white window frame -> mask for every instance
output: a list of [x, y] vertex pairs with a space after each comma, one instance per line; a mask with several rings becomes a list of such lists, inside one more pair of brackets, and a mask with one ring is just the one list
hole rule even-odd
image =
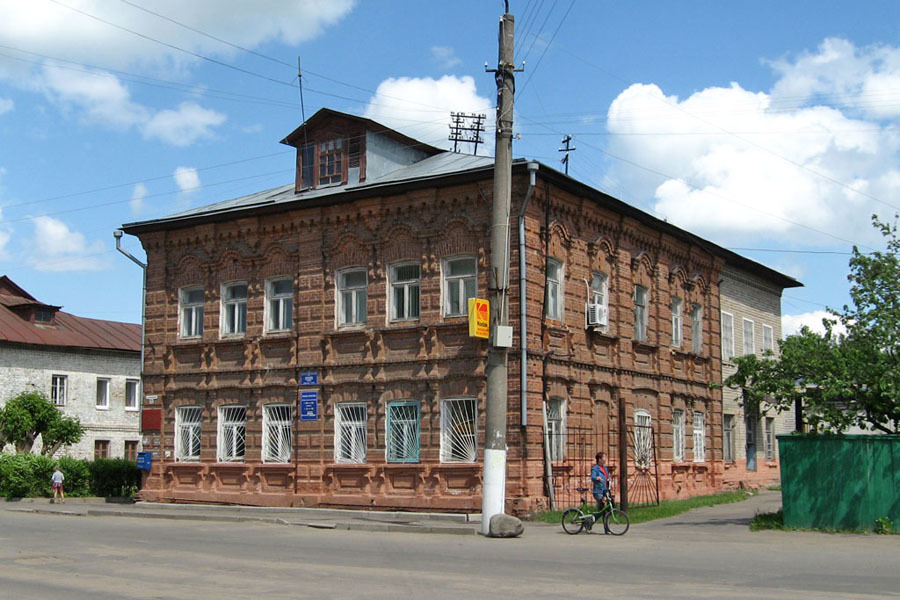
[[[246, 334], [248, 298], [249, 296], [249, 287], [246, 282], [240, 281], [223, 284], [221, 292], [221, 305], [220, 334], [224, 337], [238, 337]], [[243, 286], [243, 296], [236, 296], [232, 293]]]
[[[269, 278], [266, 282], [266, 333], [288, 332], [293, 328], [293, 303], [294, 289], [293, 278], [288, 276]], [[290, 286], [290, 292], [275, 292], [275, 284], [288, 282]]]
[[564, 264], [561, 260], [554, 258], [548, 258], [547, 263], [546, 317], [552, 319], [559, 321], [563, 321], [564, 309], [564, 285], [565, 279], [564, 268]]
[[[477, 297], [477, 258], [473, 255], [460, 255], [444, 259], [442, 265], [444, 308], [444, 316], [451, 317], [466, 316], [468, 312], [468, 299]], [[451, 274], [454, 264], [465, 263], [471, 263], [471, 272]], [[453, 306], [454, 296], [457, 301], [457, 307]]]
[[62, 407], [66, 406], [67, 400], [67, 376], [55, 374], [51, 376], [51, 400], [54, 405]]
[[140, 380], [134, 379], [126, 379], [125, 386], [125, 405], [124, 407], [126, 411], [136, 411], [140, 409]]
[[263, 405], [263, 450], [262, 459], [264, 463], [286, 464], [291, 462], [293, 448], [292, 441], [293, 419], [293, 407], [289, 404], [277, 403]]
[[441, 401], [441, 438], [440, 459], [442, 463], [472, 463], [477, 462], [478, 451], [477, 436], [477, 425], [478, 421], [477, 408], [477, 402], [475, 398], [449, 398]]
[[721, 311], [722, 359], [724, 361], [729, 361], [735, 356], [734, 339], [734, 321], [732, 313]]
[[[402, 261], [390, 265], [389, 269], [390, 279], [390, 322], [399, 322], [417, 321], [420, 317], [421, 305], [421, 284], [422, 270], [419, 261]], [[400, 279], [399, 270], [405, 267], [416, 267], [418, 274], [415, 278]]]
[[217, 432], [217, 461], [222, 463], [229, 462], [244, 462], [246, 449], [246, 406], [240, 405], [227, 405], [218, 407]]
[[635, 465], [642, 468], [649, 468], [652, 463], [652, 418], [648, 410], [642, 409], [635, 409], [633, 418], [635, 426], [634, 431], [635, 453]]
[[673, 438], [673, 462], [684, 462], [684, 440], [685, 426], [684, 411], [680, 409], [674, 409], [672, 416]]
[[678, 297], [673, 297], [671, 309], [672, 315], [672, 343], [673, 347], [681, 348], [683, 341], [683, 317], [682, 313], [683, 309], [683, 300]]
[[767, 352], [771, 351], [774, 352], [774, 329], [772, 326], [764, 324], [762, 327], [763, 335], [763, 343], [762, 348], [763, 352]]
[[[203, 286], [190, 286], [179, 289], [179, 333], [181, 339], [193, 339], [202, 337], [204, 312], [205, 292]], [[200, 292], [202, 298], [199, 300], [189, 297], [196, 292]]]
[[409, 400], [389, 402], [386, 409], [385, 429], [385, 461], [392, 463], [418, 463], [420, 454], [420, 430], [421, 410], [419, 401]]
[[734, 463], [736, 459], [735, 454], [735, 430], [736, 416], [732, 414], [725, 414], [723, 417], [723, 461], [726, 463]]
[[649, 289], [637, 283], [634, 287], [634, 293], [633, 297], [634, 305], [634, 340], [638, 342], [646, 342], [648, 338], [649, 308]]
[[201, 446], [202, 407], [196, 406], [185, 406], [176, 408], [175, 415], [175, 460], [179, 462], [195, 462], [200, 460]]
[[[338, 283], [336, 292], [337, 318], [338, 326], [355, 326], [364, 325], [367, 321], [367, 302], [368, 274], [365, 267], [355, 267], [341, 270], [337, 274]], [[356, 284], [347, 284], [348, 275], [357, 275], [362, 273], [363, 281], [362, 285]]]
[[97, 378], [96, 383], [95, 408], [99, 410], [108, 410], [110, 407], [110, 388], [111, 382], [110, 378]]
[[698, 411], [694, 411], [693, 416], [692, 432], [693, 440], [693, 462], [697, 463], [706, 461], [705, 456], [705, 413]]
[[744, 318], [742, 320], [742, 330], [743, 352], [744, 355], [755, 354], [755, 341], [754, 328], [755, 324], [753, 320]]
[[365, 464], [367, 460], [367, 426], [368, 416], [366, 403], [354, 402], [344, 402], [335, 405], [334, 431], [334, 463], [349, 464]]
[[550, 457], [552, 462], [561, 461], [565, 458], [566, 440], [567, 403], [564, 398], [556, 397], [551, 397], [548, 402], [547, 407], [547, 423], [550, 442]]
[[692, 352], [695, 354], [701, 354], [703, 349], [703, 307], [698, 303], [693, 303], [692, 306], [691, 318]]
[[772, 417], [765, 417], [764, 422], [764, 444], [765, 456], [767, 461], [775, 461], [775, 419]]

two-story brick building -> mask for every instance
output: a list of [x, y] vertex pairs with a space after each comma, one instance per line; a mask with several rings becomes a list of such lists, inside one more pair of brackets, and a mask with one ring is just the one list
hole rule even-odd
[[[487, 296], [493, 159], [443, 152], [363, 118], [323, 109], [282, 141], [298, 149], [295, 183], [156, 220], [127, 224], [124, 231], [139, 237], [147, 254], [145, 394], [145, 421], [159, 430], [144, 432], [157, 456], [142, 497], [164, 501], [217, 501], [255, 504], [461, 510], [480, 508], [487, 341], [468, 336], [467, 299]], [[709, 492], [722, 488], [722, 406], [721, 383], [719, 282], [726, 264], [732, 263], [775, 285], [785, 285], [786, 277], [669, 224], [545, 166], [513, 162], [509, 313], [521, 316], [509, 358], [507, 509], [522, 513], [548, 505], [549, 479], [558, 493], [582, 483], [595, 450], [608, 451], [614, 467], [625, 445], [633, 491], [671, 497]], [[520, 215], [522, 235], [516, 235], [515, 216]]]

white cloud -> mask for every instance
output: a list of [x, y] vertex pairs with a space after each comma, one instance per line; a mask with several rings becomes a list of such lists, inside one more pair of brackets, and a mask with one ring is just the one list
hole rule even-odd
[[[825, 327], [823, 324], [823, 319], [836, 320], [835, 317], [826, 311], [822, 310], [795, 315], [782, 315], [782, 335], [786, 337], [798, 333], [804, 325], [814, 332], [821, 334], [825, 334]], [[845, 334], [846, 330], [840, 323], [836, 323], [833, 327], [833, 332], [840, 334]]]
[[63, 222], [52, 217], [42, 216], [34, 219], [34, 236], [30, 242], [30, 250], [27, 260], [29, 265], [39, 271], [61, 271], [100, 270], [106, 267], [107, 261], [101, 255], [105, 253], [104, 243], [100, 241], [89, 243], [83, 234], [72, 230]]
[[[871, 213], [892, 213], [897, 210], [877, 200], [894, 204], [900, 190], [900, 137], [891, 124], [873, 121], [858, 112], [812, 103], [797, 108], [796, 97], [812, 101], [825, 92], [844, 93], [854, 81], [862, 89], [872, 88], [872, 75], [900, 77], [900, 49], [877, 48], [855, 53], [885, 57], [878, 65], [879, 71], [847, 68], [830, 80], [813, 68], [814, 58], [827, 64], [836, 48], [853, 55], [852, 43], [832, 41], [815, 56], [805, 55], [795, 63], [780, 62], [775, 68], [782, 75], [770, 93], [747, 91], [737, 84], [701, 90], [684, 99], [666, 95], [657, 85], [635, 84], [623, 91], [609, 107], [610, 153], [625, 159], [612, 167], [604, 184], [610, 191], [641, 199], [652, 198], [648, 207], [659, 216], [689, 230], [731, 244], [750, 238], [811, 244], [828, 244], [836, 241], [807, 228], [823, 231], [863, 244], [876, 239], [869, 220]], [[792, 95], [792, 106], [781, 103], [787, 95]], [[883, 117], [887, 113], [883, 103], [876, 107]], [[640, 169], [624, 161], [631, 161], [647, 169]]]
[[130, 202], [130, 207], [133, 215], [137, 215], [141, 213], [143, 209], [143, 201], [149, 191], [143, 183], [137, 183], [133, 190]]
[[[448, 148], [448, 140], [450, 112], [459, 112], [491, 114], [491, 100], [478, 95], [474, 79], [470, 76], [459, 77], [448, 75], [439, 79], [427, 78], [390, 78], [379, 85], [365, 110], [364, 116], [400, 131], [409, 136], [440, 148]], [[484, 134], [487, 148], [493, 148], [493, 135]], [[482, 145], [479, 154], [484, 155], [488, 153]]]
[[432, 46], [431, 51], [433, 58], [438, 61], [442, 68], [446, 69], [450, 69], [461, 64], [462, 60], [456, 56], [454, 48], [447, 46]]
[[196, 168], [179, 166], [174, 171], [173, 176], [178, 186], [181, 193], [189, 193], [196, 190], [200, 185], [200, 181]]
[[12, 111], [14, 108], [14, 103], [12, 99], [4, 98], [0, 98], [0, 115], [4, 114], [4, 113]]
[[7, 260], [9, 257], [9, 255], [5, 248], [11, 238], [11, 233], [7, 231], [0, 231], [0, 260]]
[[145, 138], [157, 138], [167, 143], [177, 146], [187, 146], [202, 138], [212, 137], [214, 127], [222, 124], [226, 119], [225, 115], [212, 110], [206, 109], [192, 102], [185, 102], [180, 105], [177, 110], [163, 110], [153, 116], [150, 120], [141, 126]]
[[108, 73], [97, 71], [81, 72], [57, 69], [44, 66], [43, 77], [38, 84], [42, 87], [46, 96], [63, 109], [77, 108], [85, 121], [102, 124], [115, 128], [126, 129], [149, 118], [149, 110], [131, 101], [129, 90], [114, 76]]

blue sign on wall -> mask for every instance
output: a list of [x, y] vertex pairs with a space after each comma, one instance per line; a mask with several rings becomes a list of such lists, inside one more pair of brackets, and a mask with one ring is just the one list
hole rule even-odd
[[300, 379], [300, 386], [318, 386], [318, 371], [305, 371], [301, 372]]
[[313, 421], [318, 419], [318, 390], [305, 390], [300, 392], [300, 421]]
[[152, 464], [152, 452], [146, 451], [142, 451], [137, 453], [137, 466], [139, 470], [144, 470], [148, 471], [151, 470]]

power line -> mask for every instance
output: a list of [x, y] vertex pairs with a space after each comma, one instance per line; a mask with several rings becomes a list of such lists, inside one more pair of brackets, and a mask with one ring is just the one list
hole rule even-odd
[[524, 92], [531, 80], [534, 74], [539, 68], [548, 50], [553, 43], [560, 29], [574, 6], [576, 0], [572, 0], [568, 8], [560, 21], [551, 38], [545, 47], [537, 63], [533, 69], [529, 71], [529, 75], [525, 83], [516, 95], [519, 96]]

